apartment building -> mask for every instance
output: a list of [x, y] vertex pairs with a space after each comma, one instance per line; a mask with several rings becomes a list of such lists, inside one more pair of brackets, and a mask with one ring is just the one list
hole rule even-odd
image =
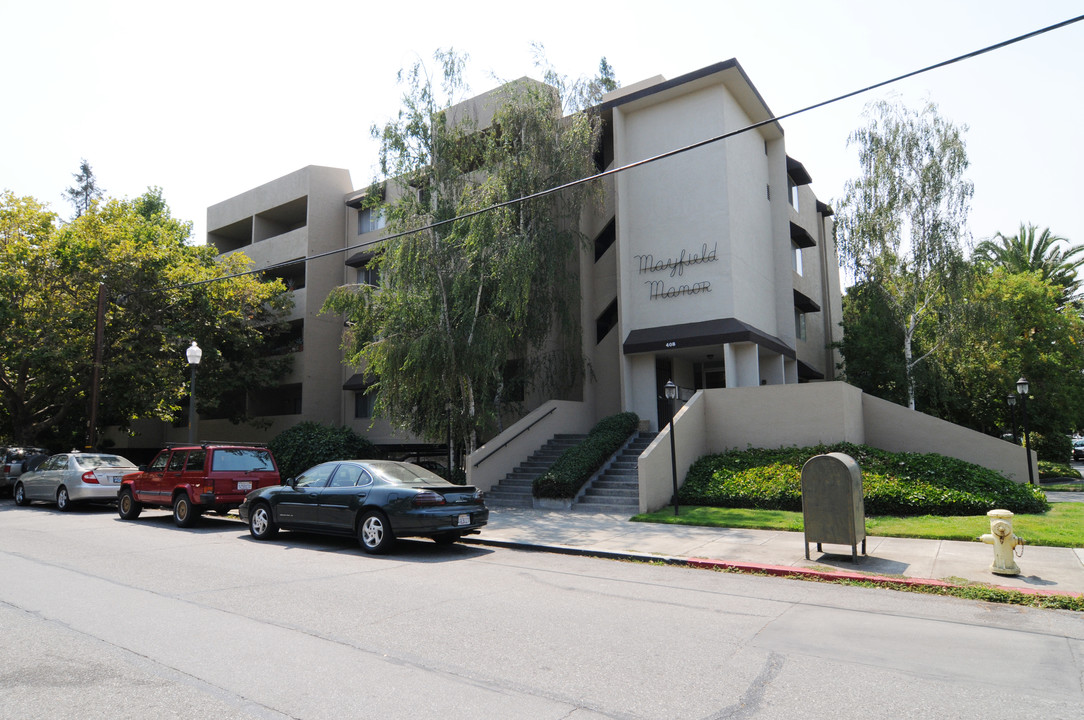
[[[736, 60], [729, 60], [673, 79], [653, 78], [608, 94], [599, 107], [603, 121], [600, 169], [619, 168], [713, 138], [726, 138], [607, 177], [604, 204], [585, 212], [580, 227], [592, 241], [578, 259], [582, 351], [591, 371], [579, 387], [566, 389], [560, 400], [574, 402], [587, 427], [609, 414], [631, 409], [655, 429], [665, 424], [668, 410], [660, 404], [664, 384], [672, 378], [685, 400], [699, 389], [785, 385], [832, 378], [838, 358], [830, 343], [840, 339], [841, 295], [830, 209], [812, 193], [810, 173], [786, 151], [783, 130]], [[331, 288], [347, 283], [377, 281], [367, 265], [385, 232], [379, 211], [362, 208], [365, 189], [356, 189], [347, 170], [311, 165], [209, 207], [207, 213], [207, 242], [223, 253], [244, 252], [257, 266], [270, 268], [294, 291], [295, 307], [290, 322], [294, 372], [276, 389], [253, 389], [244, 400], [248, 414], [261, 418], [263, 427], [231, 425], [227, 420], [200, 418], [199, 437], [262, 441], [303, 420], [351, 426], [374, 442], [405, 455], [439, 452], [437, 447], [400, 434], [382, 420], [372, 418], [371, 377], [343, 364], [340, 348], [343, 319], [319, 311]], [[495, 93], [486, 93], [453, 108], [452, 115], [469, 114], [484, 128]], [[147, 444], [182, 438], [185, 429], [162, 428]], [[530, 412], [553, 398], [529, 396], [519, 412]]]

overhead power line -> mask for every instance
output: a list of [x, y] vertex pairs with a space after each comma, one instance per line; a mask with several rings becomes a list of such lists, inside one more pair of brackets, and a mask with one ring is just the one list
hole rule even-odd
[[[744, 127], [631, 163], [528, 195], [506, 201], [417, 228], [385, 236], [376, 242], [382, 242], [437, 228], [484, 213], [541, 198], [675, 156], [817, 109], [923, 74], [990, 53], [1082, 21], [1084, 14], [952, 58], [780, 115], [776, 115]], [[231, 275], [174, 286], [163, 290], [187, 288], [288, 267], [301, 262], [308, 262], [337, 254], [359, 250], [374, 243], [360, 243], [349, 246]]]

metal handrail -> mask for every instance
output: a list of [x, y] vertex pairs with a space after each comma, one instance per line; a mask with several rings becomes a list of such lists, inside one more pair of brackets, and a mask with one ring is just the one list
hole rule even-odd
[[536, 419], [502, 444], [473, 465], [476, 469], [485, 461], [504, 448], [521, 435], [528, 431], [535, 425], [557, 409], [555, 406], [541, 416]]

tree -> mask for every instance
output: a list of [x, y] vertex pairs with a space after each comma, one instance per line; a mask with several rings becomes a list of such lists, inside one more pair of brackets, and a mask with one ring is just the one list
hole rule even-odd
[[85, 158], [81, 160], [79, 172], [72, 174], [77, 184], [66, 189], [66, 194], [75, 209], [75, 217], [77, 218], [91, 209], [92, 205], [103, 197], [105, 191], [97, 186], [96, 178], [88, 161]]
[[[248, 260], [237, 253], [219, 261], [213, 248], [187, 244], [191, 224], [172, 218], [158, 188], [134, 200], [113, 200], [96, 205], [66, 226], [55, 225], [55, 217], [32, 199], [5, 193], [0, 204], [0, 273], [5, 291], [0, 302], [0, 394], [2, 431], [21, 444], [81, 444], [87, 429], [87, 392], [92, 372], [98, 287], [107, 288], [99, 424], [125, 426], [141, 418], [173, 419], [187, 391], [183, 350], [194, 338], [202, 347], [200, 408], [210, 407], [231, 389], [268, 386], [288, 368], [289, 360], [268, 351], [290, 303], [281, 283], [263, 283], [251, 276], [222, 279], [247, 269]], [[243, 409], [237, 410], [233, 419], [243, 418]]]
[[1029, 423], [1034, 431], [1046, 434], [1063, 434], [1084, 425], [1084, 323], [1075, 307], [1062, 303], [1060, 285], [1033, 272], [1012, 272], [1002, 267], [995, 267], [987, 274], [978, 276], [969, 298], [974, 312], [961, 341], [946, 349], [939, 363], [954, 394], [968, 400], [940, 415], [945, 419], [991, 433], [1010, 426], [1005, 397], [1015, 391], [1016, 380], [1022, 375], [1028, 378], [1031, 389], [1028, 407]]
[[989, 264], [1001, 267], [1011, 273], [1035, 272], [1043, 279], [1052, 282], [1063, 290], [1062, 299], [1067, 302], [1078, 293], [1081, 285], [1077, 275], [1084, 262], [1084, 246], [1078, 246], [1063, 250], [1057, 245], [1069, 242], [1064, 238], [1052, 234], [1049, 228], [1045, 228], [1037, 235], [1037, 225], [1022, 223], [1017, 235], [1007, 236], [998, 232], [993, 239], [984, 241], [976, 247], [974, 257]]
[[[965, 286], [967, 269], [962, 250], [966, 237], [966, 220], [974, 187], [964, 177], [968, 162], [961, 129], [944, 120], [931, 102], [918, 111], [882, 100], [866, 108], [867, 125], [852, 133], [848, 143], [858, 146], [862, 175], [846, 183], [844, 199], [840, 202], [836, 228], [841, 260], [858, 281], [879, 284], [896, 325], [902, 330], [908, 406], [915, 408], [915, 367], [933, 353], [959, 322], [963, 308], [959, 288]], [[926, 334], [934, 341], [916, 355], [915, 338], [925, 324], [934, 328]]]
[[593, 154], [599, 138], [600, 118], [585, 112], [563, 117], [561, 89], [532, 81], [513, 82], [484, 97], [482, 112], [493, 112], [492, 119], [476, 125], [467, 106], [452, 106], [464, 88], [461, 71], [466, 57], [450, 52], [435, 54], [443, 73], [436, 84], [419, 62], [399, 76], [406, 89], [398, 118], [372, 130], [380, 146], [381, 171], [399, 196], [388, 205], [389, 225], [395, 232], [416, 231], [384, 242], [378, 259], [380, 286], [357, 285], [340, 288], [329, 296], [324, 310], [344, 314], [349, 322], [343, 345], [348, 361], [376, 377], [376, 411], [400, 428], [435, 441], [445, 441], [450, 425], [454, 444], [471, 452], [479, 436], [497, 416], [512, 387], [571, 387], [584, 373], [578, 326], [578, 297], [573, 295], [575, 260], [584, 240], [576, 223], [589, 191], [583, 187], [482, 212], [490, 206], [511, 201], [594, 173]]

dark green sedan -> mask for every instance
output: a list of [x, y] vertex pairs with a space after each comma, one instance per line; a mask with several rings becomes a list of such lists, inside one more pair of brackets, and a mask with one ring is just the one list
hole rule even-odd
[[368, 553], [380, 554], [388, 552], [398, 537], [429, 537], [439, 543], [451, 543], [476, 532], [487, 523], [489, 512], [479, 491], [473, 487], [452, 484], [430, 471], [411, 463], [373, 460], [345, 460], [320, 464], [282, 485], [261, 488], [248, 494], [239, 509], [241, 519], [248, 524], [252, 537], [258, 540], [269, 539], [284, 529], [357, 536], [362, 549]]

